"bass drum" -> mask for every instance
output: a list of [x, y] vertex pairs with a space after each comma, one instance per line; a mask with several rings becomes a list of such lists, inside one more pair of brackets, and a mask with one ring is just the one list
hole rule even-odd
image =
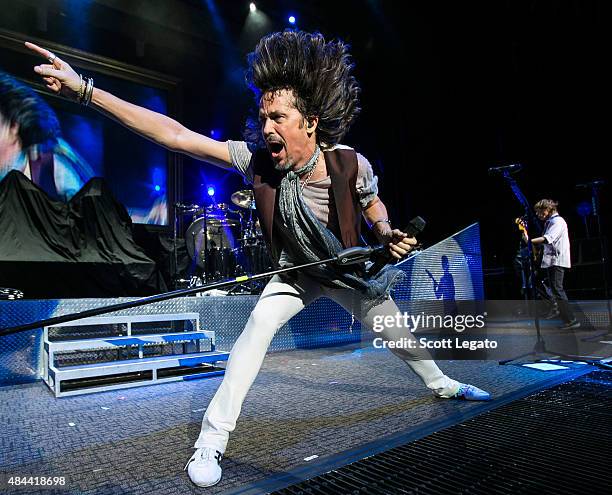
[[249, 244], [244, 244], [239, 251], [238, 256], [238, 262], [246, 274], [253, 275], [263, 273], [272, 270], [272, 260], [266, 245], [264, 241], [258, 241], [260, 242]]
[[[207, 280], [212, 281], [235, 276], [237, 267], [236, 255], [241, 232], [240, 220], [229, 218], [223, 214], [216, 213], [205, 217], [201, 217], [197, 219], [189, 226], [185, 235], [186, 246], [188, 254], [198, 267], [205, 271]], [[206, 231], [206, 240], [204, 235]]]

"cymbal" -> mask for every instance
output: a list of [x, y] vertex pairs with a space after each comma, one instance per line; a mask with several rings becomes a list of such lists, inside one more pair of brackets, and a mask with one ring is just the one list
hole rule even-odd
[[243, 208], [250, 209], [255, 209], [255, 204], [253, 192], [252, 190], [240, 190], [233, 193], [231, 197], [231, 201], [236, 205]]

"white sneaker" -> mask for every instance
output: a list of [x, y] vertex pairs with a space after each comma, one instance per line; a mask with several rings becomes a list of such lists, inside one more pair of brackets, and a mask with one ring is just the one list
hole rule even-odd
[[222, 474], [222, 470], [219, 464], [222, 458], [222, 453], [210, 447], [203, 447], [197, 449], [185, 466], [184, 470], [187, 470], [189, 477], [194, 484], [201, 487], [207, 487], [215, 485], [221, 480]]

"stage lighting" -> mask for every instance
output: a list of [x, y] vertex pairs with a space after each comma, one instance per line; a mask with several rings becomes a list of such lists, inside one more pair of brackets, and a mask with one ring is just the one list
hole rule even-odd
[[254, 4], [256, 3], [251, 2], [249, 6], [250, 12], [255, 12], [257, 9], [256, 5]]
[[207, 188], [207, 192], [210, 197], [211, 195], [211, 197], [215, 195], [215, 187], [213, 185], [209, 185]]
[[162, 184], [165, 184], [165, 177], [164, 170], [159, 167], [152, 167], [152, 179], [150, 183], [153, 187], [151, 188], [157, 193], [162, 192]]
[[593, 213], [593, 209], [591, 203], [587, 201], [586, 201], [579, 203], [577, 206], [577, 212], [581, 217], [585, 217], [590, 215]]
[[288, 22], [291, 24], [295, 24], [296, 23], [296, 19], [293, 15], [288, 18]]

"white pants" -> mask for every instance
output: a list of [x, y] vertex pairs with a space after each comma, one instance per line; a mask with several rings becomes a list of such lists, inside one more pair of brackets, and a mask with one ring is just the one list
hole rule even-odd
[[[203, 419], [201, 432], [193, 447], [211, 447], [223, 453], [226, 448], [230, 432], [234, 430], [245, 397], [260, 369], [265, 355], [273, 337], [279, 328], [310, 303], [321, 296], [327, 296], [349, 311], [353, 311], [364, 327], [371, 329], [375, 315], [396, 315], [399, 310], [393, 300], [389, 299], [371, 309], [364, 315], [359, 314], [359, 303], [357, 291], [346, 289], [331, 289], [323, 287], [315, 281], [301, 274], [293, 278], [276, 275], [269, 281], [259, 299], [242, 333], [235, 343], [231, 351], [223, 381], [209, 405]], [[433, 393], [441, 397], [450, 397], [458, 391], [460, 384], [444, 375], [426, 351], [401, 348], [391, 351], [405, 361]], [[398, 340], [403, 337], [414, 338], [407, 328], [396, 327], [384, 329], [381, 335], [385, 340]]]

